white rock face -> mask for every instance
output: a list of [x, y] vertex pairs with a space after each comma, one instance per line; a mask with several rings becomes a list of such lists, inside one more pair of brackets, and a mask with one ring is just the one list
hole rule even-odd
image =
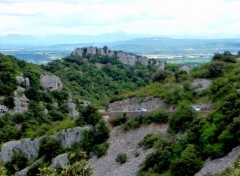
[[74, 56], [78, 56], [82, 57], [86, 55], [91, 55], [93, 56], [98, 54], [104, 56], [115, 57], [124, 64], [126, 64], [132, 66], [133, 66], [138, 62], [144, 65], [153, 65], [158, 67], [159, 69], [164, 70], [164, 62], [161, 61], [156, 59], [150, 59], [144, 56], [140, 56], [130, 53], [119, 51], [114, 51], [102, 48], [92, 47], [86, 47], [82, 48], [77, 48], [70, 54]]
[[3, 144], [1, 148], [0, 157], [0, 161], [4, 163], [6, 163], [11, 160], [11, 158], [14, 152], [20, 152], [24, 153], [27, 158], [29, 159], [36, 158], [38, 155], [39, 146], [40, 142], [40, 138], [35, 138], [37, 139], [32, 140], [28, 138], [26, 139], [25, 139], [17, 141], [11, 141]]
[[21, 74], [20, 76], [16, 76], [16, 79], [19, 85], [23, 84], [27, 86], [28, 88], [30, 86], [30, 82], [28, 77], [24, 77], [22, 73]]
[[24, 113], [28, 111], [29, 107], [29, 98], [28, 100], [24, 94], [23, 93], [21, 97], [14, 97], [14, 113]]
[[65, 165], [70, 165], [70, 162], [68, 158], [68, 154], [66, 153], [59, 155], [56, 157], [52, 159], [51, 167], [53, 168], [62, 167], [67, 166]]
[[68, 112], [68, 116], [74, 118], [76, 118], [79, 114], [79, 113], [76, 109], [76, 104], [72, 102], [68, 102], [67, 106]]
[[[20, 152], [24, 153], [29, 160], [38, 157], [38, 151], [40, 146], [40, 142], [43, 137], [40, 137], [33, 140], [29, 138], [24, 139], [16, 141], [11, 141], [3, 144], [1, 148], [0, 157], [0, 162], [6, 163], [11, 160], [11, 158], [14, 152]], [[75, 127], [77, 128], [72, 128], [60, 131], [50, 137], [60, 141], [64, 149], [70, 147], [74, 144], [79, 143], [82, 139], [82, 131], [84, 130], [88, 130], [91, 128], [89, 127]]]
[[46, 75], [42, 75], [40, 79], [40, 81], [42, 85], [44, 88], [52, 91], [53, 90], [61, 90], [63, 87], [62, 83], [59, 77], [55, 76]]

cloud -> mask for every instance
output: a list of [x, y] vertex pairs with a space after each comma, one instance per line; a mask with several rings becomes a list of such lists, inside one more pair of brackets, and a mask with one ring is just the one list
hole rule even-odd
[[4, 0], [0, 2], [0, 20], [3, 21], [0, 25], [0, 34], [14, 33], [38, 35], [51, 34], [96, 34], [120, 31], [128, 33], [138, 33], [164, 35], [203, 35], [219, 36], [223, 33], [236, 37], [240, 37], [240, 25], [239, 27], [240, 13], [239, 9], [240, 5], [239, 0], [180, 0], [117, 0], [39, 0]]

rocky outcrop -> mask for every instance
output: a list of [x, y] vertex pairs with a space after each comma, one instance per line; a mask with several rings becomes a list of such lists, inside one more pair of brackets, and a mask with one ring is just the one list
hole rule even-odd
[[132, 66], [133, 66], [138, 62], [144, 65], [153, 65], [158, 67], [159, 69], [164, 70], [164, 62], [156, 59], [150, 59], [144, 56], [140, 56], [130, 53], [119, 51], [115, 51], [109, 50], [106, 48], [88, 47], [85, 47], [81, 48], [77, 48], [70, 54], [74, 56], [78, 56], [82, 57], [86, 55], [93, 55], [91, 56], [97, 55], [113, 57], [115, 57], [120, 61], [125, 64]]
[[196, 172], [195, 176], [199, 176], [212, 175], [218, 173], [220, 173], [226, 169], [230, 164], [234, 163], [239, 156], [240, 154], [240, 146], [239, 146], [235, 148], [228, 154], [228, 155], [222, 158], [213, 160], [208, 159], [205, 163], [203, 168], [197, 173]]
[[67, 106], [68, 114], [69, 117], [76, 118], [79, 114], [79, 113], [76, 109], [76, 104], [72, 102], [68, 102]]
[[189, 74], [191, 70], [192, 69], [188, 66], [182, 66], [177, 70], [182, 71], [183, 71]]
[[120, 101], [115, 101], [117, 102], [111, 103], [109, 105], [107, 111], [114, 112], [114, 111], [121, 112], [132, 112], [136, 111], [136, 108], [143, 108], [149, 111], [155, 110], [159, 108], [168, 109], [170, 108], [169, 105], [168, 105], [161, 100], [157, 98], [152, 98], [148, 97], [150, 98], [131, 98]]
[[7, 107], [3, 105], [0, 105], [0, 117], [7, 113], [9, 111]]
[[16, 152], [21, 152], [29, 159], [35, 158], [38, 156], [38, 152], [40, 144], [40, 139], [42, 138], [39, 138], [32, 140], [28, 138], [26, 139], [25, 139], [17, 141], [11, 141], [3, 144], [1, 148], [0, 157], [0, 162], [6, 163], [11, 160], [11, 158], [15, 151]]
[[19, 85], [26, 85], [24, 86], [28, 87], [30, 86], [30, 82], [28, 77], [24, 77], [22, 73], [21, 74], [20, 76], [16, 76], [16, 79]]
[[62, 167], [60, 168], [62, 168], [67, 165], [70, 165], [70, 162], [68, 157], [68, 153], [64, 153], [64, 154], [59, 155], [56, 157], [52, 159], [51, 167], [54, 168]]
[[[43, 137], [40, 137], [33, 140], [29, 139], [31, 138], [24, 139], [17, 141], [11, 141], [3, 144], [1, 148], [0, 157], [0, 162], [6, 163], [7, 162], [11, 160], [12, 155], [16, 152], [22, 152], [29, 160], [38, 157], [38, 151], [40, 146], [40, 142]], [[72, 128], [63, 130], [51, 136], [50, 137], [55, 139], [61, 142], [63, 148], [65, 149], [72, 146], [73, 145], [80, 142], [82, 139], [82, 131], [90, 129], [90, 127], [75, 127], [77, 128]]]
[[212, 81], [208, 79], [195, 79], [191, 84], [192, 88], [196, 90], [193, 90], [198, 94], [200, 94], [205, 90], [209, 89], [211, 85]]
[[59, 77], [55, 76], [46, 75], [42, 75], [40, 78], [40, 81], [42, 85], [44, 88], [52, 91], [55, 90], [61, 90], [63, 87], [62, 83]]
[[28, 111], [29, 107], [29, 98], [28, 100], [24, 94], [21, 95], [23, 96], [18, 97], [14, 97], [14, 113], [24, 113]]

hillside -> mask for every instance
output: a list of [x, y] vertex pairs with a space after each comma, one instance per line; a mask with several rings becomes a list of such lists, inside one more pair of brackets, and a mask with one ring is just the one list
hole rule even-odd
[[[215, 159], [223, 157], [239, 144], [239, 132], [238, 128], [239, 114], [240, 81], [239, 70], [240, 66], [239, 59], [240, 55], [234, 55], [229, 52], [214, 55], [212, 61], [200, 67], [189, 68], [167, 63], [164, 70], [159, 68], [157, 62], [145, 61], [147, 59], [133, 54], [92, 47], [75, 49], [70, 56], [40, 66], [20, 61], [12, 56], [0, 55], [0, 140], [1, 146], [0, 161], [5, 168], [0, 169], [0, 174], [7, 172], [7, 175], [35, 175], [40, 172], [44, 175], [61, 171], [65, 174], [74, 172], [97, 175], [124, 175], [128, 176], [135, 175], [141, 176], [150, 175], [174, 176], [193, 175], [199, 171], [203, 166], [214, 175], [219, 164], [208, 170], [208, 163], [219, 163]], [[227, 164], [234, 161], [237, 157], [225, 157]], [[51, 171], [50, 167], [61, 169], [57, 171]], [[104, 116], [99, 113], [98, 108], [105, 108], [101, 112]], [[61, 167], [68, 165], [65, 169]]]

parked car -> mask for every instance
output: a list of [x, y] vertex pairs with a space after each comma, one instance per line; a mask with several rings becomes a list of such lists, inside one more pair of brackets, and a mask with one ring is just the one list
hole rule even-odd
[[146, 112], [147, 110], [147, 109], [139, 107], [138, 107], [134, 110], [137, 112]]

